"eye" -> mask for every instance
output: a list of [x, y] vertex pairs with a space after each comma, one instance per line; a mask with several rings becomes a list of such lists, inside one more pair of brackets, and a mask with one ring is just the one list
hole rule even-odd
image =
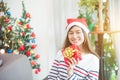
[[75, 32], [71, 31], [67, 34], [71, 35], [74, 34], [74, 33]]
[[74, 33], [72, 32], [67, 33], [70, 35], [71, 35]]
[[79, 34], [82, 32], [80, 31], [75, 32], [78, 34]]

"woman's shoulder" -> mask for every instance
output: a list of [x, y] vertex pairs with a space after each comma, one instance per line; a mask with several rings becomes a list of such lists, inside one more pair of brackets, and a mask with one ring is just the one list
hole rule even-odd
[[62, 55], [62, 49], [61, 49], [57, 51], [57, 55]]
[[56, 58], [61, 58], [63, 56], [62, 53], [62, 49], [60, 50], [58, 50], [56, 56]]
[[84, 56], [90, 59], [99, 61], [99, 58], [95, 55], [91, 53], [88, 54]]

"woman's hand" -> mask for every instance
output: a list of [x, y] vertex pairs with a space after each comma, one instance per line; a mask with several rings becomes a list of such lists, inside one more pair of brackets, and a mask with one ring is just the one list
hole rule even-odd
[[69, 58], [70, 62], [68, 62], [69, 66], [67, 70], [67, 72], [69, 76], [73, 74], [73, 70], [76, 65], [77, 63], [78, 65], [78, 63], [75, 58], [71, 58], [70, 60]]

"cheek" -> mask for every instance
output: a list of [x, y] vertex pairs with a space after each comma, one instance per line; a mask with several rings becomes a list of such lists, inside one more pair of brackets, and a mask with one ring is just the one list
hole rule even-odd
[[68, 36], [68, 39], [71, 44], [74, 38], [72, 36]]
[[68, 37], [69, 42], [72, 38], [71, 36], [68, 36]]
[[84, 35], [81, 35], [81, 40], [84, 41]]

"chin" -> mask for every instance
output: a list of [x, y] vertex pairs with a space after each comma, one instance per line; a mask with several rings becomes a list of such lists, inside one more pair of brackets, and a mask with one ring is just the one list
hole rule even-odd
[[77, 43], [71, 43], [77, 45], [79, 46], [79, 44]]

